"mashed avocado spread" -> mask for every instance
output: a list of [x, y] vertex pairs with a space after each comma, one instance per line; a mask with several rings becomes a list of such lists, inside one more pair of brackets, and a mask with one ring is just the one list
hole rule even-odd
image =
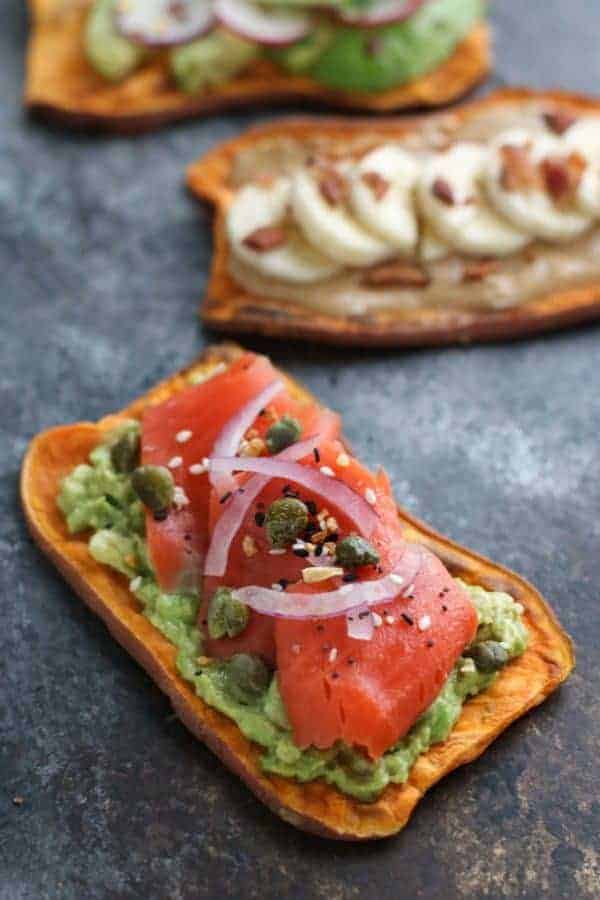
[[484, 671], [478, 652], [489, 641], [502, 645], [507, 661], [523, 653], [527, 644], [527, 631], [522, 619], [523, 608], [508, 595], [465, 584], [477, 611], [480, 626], [473, 644], [458, 661], [435, 701], [401, 740], [374, 763], [358, 751], [340, 743], [325, 751], [312, 748], [302, 750], [294, 744], [275, 674], [259, 693], [246, 694], [235, 681], [230, 662], [209, 659], [202, 655], [202, 634], [197, 626], [199, 595], [163, 592], [156, 583], [146, 549], [143, 509], [132, 488], [130, 474], [116, 472], [110, 450], [116, 439], [139, 428], [135, 421], [125, 422], [90, 454], [89, 463], [79, 465], [64, 479], [58, 501], [71, 533], [93, 530], [88, 549], [95, 559], [112, 567], [130, 579], [130, 588], [142, 606], [144, 615], [178, 650], [177, 665], [181, 674], [205, 702], [234, 720], [245, 736], [265, 748], [261, 760], [262, 770], [305, 782], [319, 778], [363, 802], [375, 801], [387, 784], [405, 782], [417, 757], [432, 744], [445, 740], [457, 720], [464, 702], [486, 688], [497, 677], [495, 672]]
[[[327, 87], [365, 92], [383, 91], [417, 78], [435, 69], [453, 54], [455, 48], [484, 14], [486, 0], [428, 0], [406, 20], [376, 27], [367, 28], [344, 24], [325, 9], [369, 10], [370, 0], [322, 0], [314, 14], [314, 28], [306, 37], [291, 45], [275, 49], [247, 40], [219, 26], [200, 38], [166, 51], [172, 77], [180, 90], [191, 94], [230, 80], [257, 58], [268, 58], [289, 74], [309, 76]], [[154, 51], [127, 40], [117, 29], [115, 15], [118, 0], [95, 0], [88, 17], [84, 38], [84, 51], [91, 66], [108, 81], [121, 81], [152, 57]], [[292, 7], [305, 8], [313, 5], [305, 0], [271, 0], [269, 5], [276, 12]]]

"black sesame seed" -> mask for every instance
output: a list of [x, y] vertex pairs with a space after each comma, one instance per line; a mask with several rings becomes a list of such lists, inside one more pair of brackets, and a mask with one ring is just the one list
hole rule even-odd
[[315, 502], [310, 500], [305, 503], [309, 512], [313, 516], [317, 514], [317, 507]]
[[337, 679], [340, 677], [338, 672], [334, 672], [330, 674], [332, 679]]
[[414, 623], [414, 621], [412, 617], [406, 613], [402, 612], [401, 615], [404, 620], [407, 624], [412, 626]]
[[286, 589], [289, 583], [288, 579], [282, 578], [278, 580], [278, 584], [281, 586], [282, 590]]
[[232, 495], [232, 491], [228, 491], [220, 498], [219, 503], [223, 505], [226, 501], [230, 499]]
[[338, 542], [339, 538], [339, 534], [336, 532], [332, 533], [327, 536], [327, 540], [334, 543]]
[[262, 527], [265, 523], [266, 517], [265, 513], [261, 512], [257, 512], [259, 513], [256, 513], [254, 518], [255, 522], [258, 527]]
[[448, 606], [444, 604], [442, 604], [442, 610], [443, 612], [447, 612]]
[[355, 582], [358, 578], [358, 577], [356, 573], [349, 573], [351, 572], [347, 573], [342, 576], [342, 580], [347, 583]]
[[309, 552], [307, 549], [303, 548], [297, 548], [292, 551], [297, 557], [303, 558], [307, 558], [309, 556]]
[[433, 647], [434, 646], [434, 642], [433, 640], [429, 640], [426, 642], [426, 646], [429, 648]]
[[164, 509], [165, 510], [160, 510], [155, 512], [153, 515], [154, 520], [158, 522], [166, 520], [168, 516], [168, 510]]
[[355, 664], [355, 659], [352, 657], [348, 657], [347, 662], [348, 665], [352, 665]]
[[317, 447], [313, 447], [313, 454], [316, 462], [319, 463], [320, 461], [320, 455], [319, 451]]
[[358, 618], [362, 620], [370, 615], [370, 611], [364, 611], [358, 614]]
[[323, 549], [322, 545], [317, 545], [314, 552], [316, 557], [318, 557], [322, 555]]

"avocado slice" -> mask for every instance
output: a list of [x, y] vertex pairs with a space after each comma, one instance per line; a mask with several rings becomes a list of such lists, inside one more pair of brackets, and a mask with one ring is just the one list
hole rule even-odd
[[246, 41], [223, 29], [217, 29], [205, 37], [172, 51], [170, 55], [170, 66], [179, 89], [188, 93], [194, 93], [206, 87], [226, 82], [260, 54], [260, 47], [253, 43]]
[[101, 75], [108, 80], [117, 82], [122, 80], [137, 68], [148, 55], [148, 51], [121, 36], [114, 25], [116, 0], [96, 0], [87, 19], [84, 37], [84, 50], [90, 65]]

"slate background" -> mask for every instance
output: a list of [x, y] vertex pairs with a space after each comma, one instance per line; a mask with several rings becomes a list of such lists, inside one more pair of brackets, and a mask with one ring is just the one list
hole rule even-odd
[[[542, 589], [577, 642], [579, 668], [561, 693], [509, 730], [478, 762], [452, 775], [426, 797], [410, 825], [400, 837], [369, 846], [343, 846], [305, 836], [277, 820], [176, 721], [165, 698], [78, 600], [31, 543], [21, 518], [17, 496], [17, 472], [29, 438], [41, 428], [114, 410], [195, 355], [207, 340], [195, 315], [211, 254], [209, 215], [182, 190], [183, 167], [204, 150], [261, 117], [257, 111], [191, 123], [137, 140], [99, 139], [55, 131], [24, 119], [19, 106], [27, 23], [21, 0], [2, 0], [0, 106], [1, 437], [0, 818], [0, 899], [161, 898], [379, 898], [600, 898], [598, 750], [600, 744], [598, 583], [600, 579], [598, 454], [600, 333], [598, 326], [515, 344], [408, 353], [348, 352], [248, 340], [249, 345], [266, 351], [344, 415], [349, 437], [369, 464], [386, 461], [400, 501], [454, 538], [520, 571]], [[593, 91], [600, 81], [599, 14], [595, 0], [511, 2], [495, 3], [498, 68], [489, 85], [521, 83]]]

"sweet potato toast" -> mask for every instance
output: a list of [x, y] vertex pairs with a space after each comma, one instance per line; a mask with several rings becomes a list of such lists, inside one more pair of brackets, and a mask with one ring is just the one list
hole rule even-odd
[[[402, 829], [425, 790], [453, 769], [476, 758], [513, 721], [544, 700], [567, 677], [575, 662], [571, 645], [544, 599], [530, 584], [512, 572], [444, 538], [400, 508], [398, 512], [407, 539], [425, 544], [443, 560], [453, 574], [489, 589], [507, 591], [525, 607], [525, 620], [530, 633], [530, 645], [523, 655], [509, 664], [490, 688], [467, 702], [450, 737], [419, 757], [406, 784], [388, 786], [376, 803], [361, 803], [318, 781], [305, 784], [263, 774], [258, 764], [259, 748], [244, 738], [235, 724], [200, 700], [175, 669], [175, 649], [141, 613], [124, 577], [90, 557], [85, 537], [71, 537], [55, 501], [61, 480], [76, 464], [83, 462], [102, 436], [123, 417], [138, 417], [146, 405], [164, 400], [187, 385], [190, 373], [205, 371], [241, 353], [233, 344], [210, 348], [192, 366], [166, 380], [124, 410], [94, 423], [85, 422], [50, 429], [34, 438], [24, 460], [21, 481], [22, 502], [32, 535], [84, 601], [102, 618], [115, 638], [129, 651], [168, 696], [178, 716], [197, 737], [205, 742], [278, 816], [302, 829], [335, 839], [364, 840], [388, 836]], [[302, 387], [289, 383], [296, 396], [308, 396]]]
[[25, 103], [29, 109], [59, 123], [76, 127], [91, 127], [118, 133], [137, 133], [161, 127], [171, 122], [236, 106], [293, 102], [307, 102], [377, 112], [447, 104], [464, 95], [486, 76], [490, 67], [490, 39], [487, 25], [477, 25], [449, 60], [431, 74], [402, 86], [377, 94], [360, 94], [326, 89], [309, 78], [286, 75], [266, 60], [259, 61], [228, 83], [196, 96], [187, 95], [173, 87], [164, 63], [159, 60], [148, 64], [119, 84], [111, 84], [95, 73], [84, 58], [82, 34], [88, 2], [79, 0], [29, 0], [31, 16], [31, 34], [28, 55]]
[[230, 252], [225, 232], [225, 216], [233, 194], [231, 180], [236, 155], [254, 147], [262, 140], [282, 139], [313, 140], [322, 148], [337, 147], [342, 154], [354, 140], [365, 150], [381, 141], [402, 137], [426, 124], [428, 128], [437, 122], [451, 128], [468, 121], [471, 117], [519, 101], [557, 104], [569, 113], [600, 112], [600, 104], [597, 100], [560, 92], [537, 92], [522, 88], [500, 90], [482, 100], [467, 104], [454, 111], [421, 117], [387, 120], [364, 119], [345, 120], [340, 118], [316, 119], [307, 118], [278, 121], [249, 131], [216, 147], [188, 169], [188, 184], [194, 194], [212, 203], [216, 208], [214, 227], [214, 256], [211, 274], [201, 314], [207, 325], [217, 330], [241, 333], [253, 332], [276, 337], [303, 338], [343, 345], [384, 346], [423, 346], [518, 338], [594, 320], [600, 318], [600, 283], [591, 283], [556, 292], [549, 284], [547, 294], [512, 307], [495, 310], [473, 307], [442, 306], [405, 309], [372, 310], [362, 315], [329, 314], [319, 309], [250, 292], [235, 281], [229, 271]]

